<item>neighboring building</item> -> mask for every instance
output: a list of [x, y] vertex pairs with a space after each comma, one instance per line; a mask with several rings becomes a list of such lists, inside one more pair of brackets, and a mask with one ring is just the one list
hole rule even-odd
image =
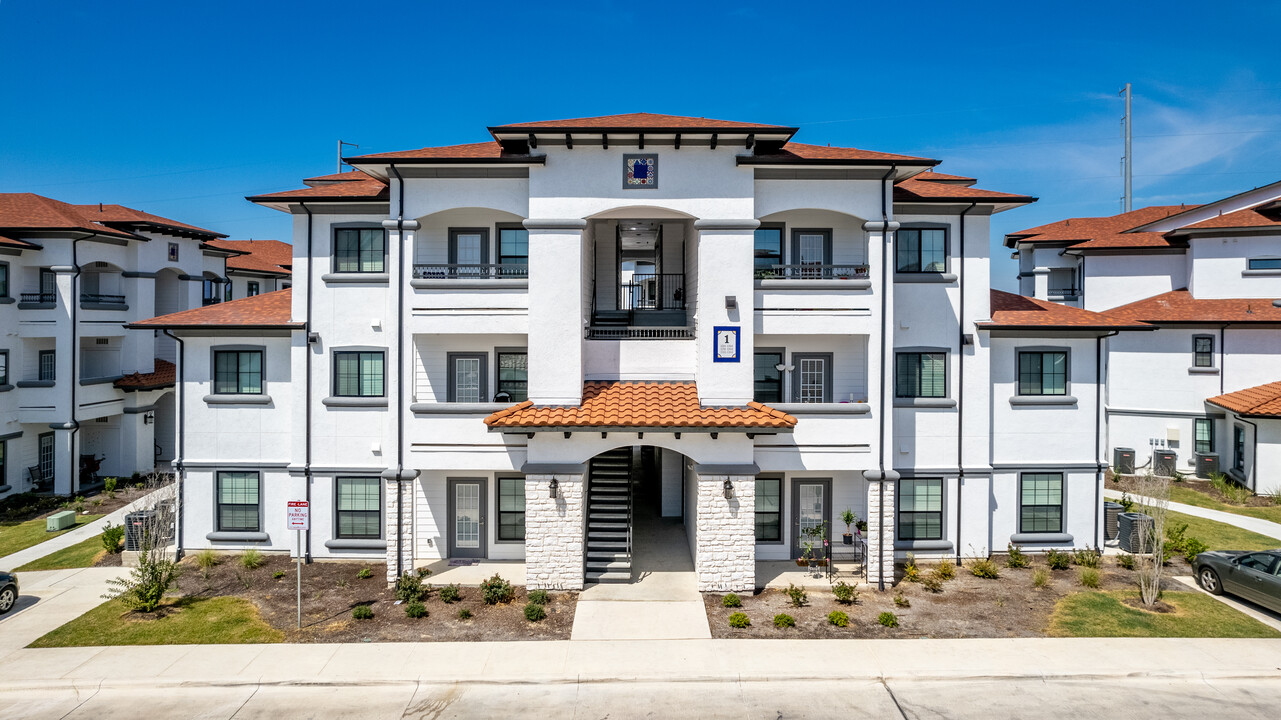
[[166, 468], [174, 453], [174, 341], [168, 337], [125, 332], [125, 323], [200, 305], [203, 300], [220, 298], [227, 253], [208, 244], [221, 234], [117, 205], [73, 205], [30, 193], [0, 194], [0, 328], [0, 458], [0, 495], [36, 490], [72, 495], [106, 476], [122, 476]]
[[227, 259], [226, 270], [227, 284], [224, 288], [224, 300], [250, 297], [290, 287], [290, 280], [293, 249], [288, 243], [272, 240], [217, 240], [209, 242], [210, 246], [237, 253]]
[[1109, 448], [1134, 448], [1139, 470], [1158, 466], [1162, 453], [1177, 453], [1177, 469], [1190, 473], [1202, 455], [1202, 474], [1217, 462], [1221, 469], [1250, 489], [1260, 493], [1281, 491], [1281, 472], [1263, 460], [1274, 451], [1276, 433], [1256, 428], [1250, 402], [1238, 400], [1240, 393], [1263, 392], [1281, 377], [1281, 212], [1281, 186], [1281, 181], [1204, 205], [1149, 207], [1107, 218], [1074, 218], [1007, 235], [1005, 244], [1017, 250], [1022, 294], [1040, 298], [1057, 299], [1129, 321], [1145, 323], [1159, 329], [1154, 334], [1124, 334], [1108, 341], [1107, 440]]
[[978, 189], [970, 178], [934, 173], [932, 159], [791, 142], [796, 128], [662, 115], [637, 114], [490, 127], [491, 141], [348, 158], [357, 171], [309, 179], [306, 188], [249, 198], [292, 215], [295, 289], [134, 323], [138, 330], [164, 329], [182, 338], [184, 547], [292, 549], [285, 502], [310, 498], [314, 513], [303, 551], [312, 557], [386, 557], [389, 579], [412, 566], [446, 558], [524, 559], [530, 587], [577, 588], [590, 581], [628, 580], [637, 515], [659, 516], [684, 527], [702, 590], [751, 590], [757, 561], [792, 562], [816, 527], [839, 549], [846, 507], [868, 522], [866, 567], [872, 583], [893, 582], [893, 558], [985, 554], [1014, 542], [1032, 549], [1102, 545], [1100, 501], [1103, 446], [1098, 385], [1102, 336], [1147, 327], [1098, 313], [989, 291], [989, 218], [1035, 198]]

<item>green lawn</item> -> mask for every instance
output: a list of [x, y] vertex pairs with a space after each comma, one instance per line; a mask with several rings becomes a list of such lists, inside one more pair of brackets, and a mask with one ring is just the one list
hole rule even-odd
[[153, 619], [134, 618], [118, 600], [108, 601], [34, 641], [30, 646], [36, 648], [95, 646], [184, 644], [236, 644], [281, 642], [285, 635], [264, 622], [250, 601], [235, 597], [177, 598], [171, 601], [169, 614]]
[[14, 569], [14, 571], [33, 571], [56, 570], [91, 567], [99, 554], [105, 552], [102, 542], [102, 535], [99, 534], [63, 549]]
[[1195, 490], [1171, 483], [1170, 492], [1170, 500], [1179, 503], [1268, 520], [1274, 522], [1281, 523], [1281, 504], [1268, 507], [1249, 507], [1228, 505]]
[[1172, 512], [1167, 513], [1166, 528], [1183, 523], [1187, 523], [1186, 537], [1195, 537], [1206, 543], [1211, 550], [1263, 550], [1281, 547], [1281, 539], [1276, 539], [1220, 522]]
[[1093, 592], [1072, 593], [1058, 602], [1052, 615], [1048, 635], [1059, 637], [1168, 637], [1281, 638], [1281, 633], [1245, 615], [1209, 596], [1196, 592], [1164, 592], [1162, 600], [1176, 608], [1177, 612], [1164, 614], [1143, 611], [1124, 604], [1121, 599], [1139, 595], [1134, 591]]
[[46, 518], [39, 518], [20, 523], [0, 522], [0, 557], [28, 548], [97, 520], [104, 516], [91, 514], [77, 516], [77, 525], [59, 532], [50, 533], [46, 531]]

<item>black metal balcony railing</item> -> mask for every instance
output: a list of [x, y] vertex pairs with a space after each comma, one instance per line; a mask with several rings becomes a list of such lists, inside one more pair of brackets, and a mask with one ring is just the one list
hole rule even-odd
[[619, 283], [618, 310], [680, 310], [685, 308], [685, 275], [679, 274], [633, 274], [629, 282]]
[[203, 297], [202, 300], [202, 306], [208, 306], [221, 303], [222, 299], [218, 297]]
[[33, 293], [20, 293], [20, 302], [25, 303], [52, 303], [56, 302], [56, 293], [50, 292], [37, 292]]
[[528, 277], [528, 264], [500, 263], [430, 263], [428, 264], [414, 264], [412, 276], [416, 279], [522, 279]]
[[686, 339], [694, 337], [694, 329], [689, 327], [638, 327], [592, 326], [585, 329], [587, 338], [592, 340], [659, 339]]
[[809, 280], [832, 279], [867, 279], [869, 275], [869, 269], [867, 265], [855, 264], [821, 264], [802, 263], [798, 264], [777, 264], [757, 268], [755, 279], [792, 279]]
[[1070, 288], [1053, 288], [1048, 290], [1047, 295], [1054, 297], [1074, 298], [1078, 296], [1080, 291], [1076, 288], [1068, 287]]
[[82, 303], [92, 303], [108, 305], [126, 305], [126, 297], [123, 295], [118, 295], [94, 293], [81, 293], [80, 298]]

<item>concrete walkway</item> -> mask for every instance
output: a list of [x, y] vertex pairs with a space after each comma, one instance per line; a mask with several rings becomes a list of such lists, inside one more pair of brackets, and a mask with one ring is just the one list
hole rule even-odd
[[148, 506], [151, 500], [160, 493], [168, 492], [170, 488], [166, 486], [133, 501], [127, 505], [93, 522], [25, 549], [0, 558], [0, 569], [11, 570], [98, 535], [108, 523], [115, 525], [123, 524], [126, 514]]
[[5, 656], [21, 650], [36, 639], [70, 621], [104, 602], [102, 595], [108, 591], [108, 580], [125, 574], [128, 569], [114, 567], [110, 568], [90, 568], [20, 573], [21, 593], [17, 605], [8, 613], [0, 617], [0, 664]]
[[[1281, 540], [1281, 524], [1258, 518], [1184, 504], [1170, 501], [1168, 506], [1171, 511], [1232, 525], [1240, 528], [1276, 539]], [[1105, 488], [1104, 493], [1104, 498], [1116, 500], [1122, 497], [1122, 492]], [[1130, 497], [1138, 502], [1154, 502], [1153, 500], [1139, 496], [1131, 495]]]

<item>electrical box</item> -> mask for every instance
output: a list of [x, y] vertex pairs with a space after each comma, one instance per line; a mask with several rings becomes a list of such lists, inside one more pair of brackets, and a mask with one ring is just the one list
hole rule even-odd
[[46, 532], [58, 532], [74, 526], [76, 523], [76, 513], [70, 510], [66, 510], [52, 514], [46, 518]]

